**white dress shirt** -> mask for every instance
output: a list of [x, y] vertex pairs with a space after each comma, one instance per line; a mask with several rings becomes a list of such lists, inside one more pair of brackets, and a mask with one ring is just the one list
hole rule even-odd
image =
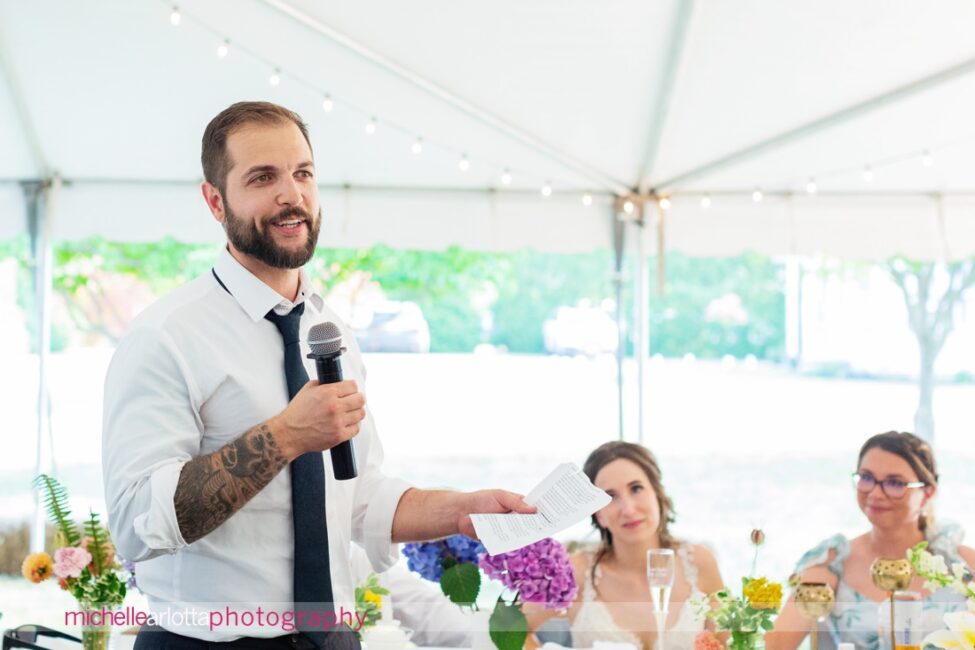
[[[173, 498], [183, 465], [193, 458], [213, 452], [283, 410], [289, 401], [283, 363], [283, 341], [275, 325], [263, 317], [271, 309], [284, 314], [294, 306], [243, 267], [224, 248], [214, 267], [229, 294], [209, 272], [171, 293], [141, 313], [119, 343], [106, 377], [103, 438], [103, 470], [111, 533], [121, 556], [137, 562], [137, 578], [158, 624], [175, 633], [213, 641], [229, 641], [243, 636], [273, 637], [289, 631], [272, 625], [211, 626], [210, 612], [255, 611], [257, 607], [282, 614], [293, 606], [293, 532], [290, 466], [286, 466], [263, 490], [209, 534], [189, 545], [180, 534]], [[355, 439], [358, 478], [336, 482], [326, 451], [326, 517], [335, 608], [354, 611], [353, 585], [347, 558], [351, 540], [363, 546], [372, 564], [381, 570], [395, 563], [397, 546], [391, 543], [392, 520], [400, 498], [410, 485], [381, 474], [383, 453], [372, 416], [368, 412]], [[341, 357], [345, 379], [354, 379], [364, 393], [365, 372], [354, 336], [316, 292], [302, 269], [297, 303], [306, 302], [300, 330], [302, 355], [310, 377], [316, 377], [313, 361], [306, 359], [308, 329], [319, 322], [332, 321], [340, 327], [347, 352]]]

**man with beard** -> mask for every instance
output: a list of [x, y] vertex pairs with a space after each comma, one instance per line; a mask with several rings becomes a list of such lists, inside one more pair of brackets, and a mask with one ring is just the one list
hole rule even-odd
[[[322, 220], [313, 154], [304, 122], [290, 110], [265, 102], [241, 102], [213, 118], [202, 137], [203, 195], [214, 218], [224, 226], [228, 241], [211, 271], [173, 292], [140, 314], [119, 344], [107, 374], [104, 409], [103, 472], [112, 535], [121, 556], [136, 561], [139, 587], [148, 597], [154, 622], [138, 635], [136, 650], [177, 649], [211, 650], [219, 645], [270, 650], [356, 647], [355, 637], [336, 624], [357, 627], [347, 553], [352, 540], [362, 546], [377, 571], [395, 562], [395, 542], [436, 538], [460, 532], [474, 537], [470, 513], [534, 512], [517, 494], [496, 489], [465, 493], [417, 489], [381, 473], [382, 449], [360, 388], [365, 374], [354, 337], [319, 296], [301, 267], [313, 256]], [[325, 320], [339, 324], [348, 350], [343, 356], [344, 381], [320, 386], [303, 350], [309, 327]], [[337, 482], [322, 452], [355, 437], [359, 476]]]

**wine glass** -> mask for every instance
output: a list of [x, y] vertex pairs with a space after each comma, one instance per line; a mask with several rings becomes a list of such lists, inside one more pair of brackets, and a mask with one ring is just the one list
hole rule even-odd
[[653, 607], [657, 622], [658, 634], [658, 650], [663, 650], [664, 633], [671, 591], [675, 578], [676, 568], [675, 555], [673, 549], [649, 549], [647, 553], [647, 576]]

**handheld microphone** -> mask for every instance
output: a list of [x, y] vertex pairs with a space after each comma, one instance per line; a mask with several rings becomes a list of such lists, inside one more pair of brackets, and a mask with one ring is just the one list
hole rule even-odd
[[[321, 384], [337, 383], [344, 380], [339, 356], [346, 350], [341, 345], [341, 332], [333, 322], [322, 322], [311, 327], [308, 336], [308, 342], [311, 352], [306, 357], [315, 360], [318, 379]], [[334, 476], [338, 480], [346, 480], [358, 477], [354, 451], [353, 440], [347, 440], [330, 449]]]

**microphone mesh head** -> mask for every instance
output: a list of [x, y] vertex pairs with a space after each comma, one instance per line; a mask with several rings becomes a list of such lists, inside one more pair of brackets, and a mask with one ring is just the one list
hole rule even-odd
[[308, 343], [312, 354], [319, 355], [327, 355], [336, 353], [342, 349], [342, 342], [341, 333], [337, 325], [331, 322], [324, 322], [315, 325], [310, 328], [308, 336]]

